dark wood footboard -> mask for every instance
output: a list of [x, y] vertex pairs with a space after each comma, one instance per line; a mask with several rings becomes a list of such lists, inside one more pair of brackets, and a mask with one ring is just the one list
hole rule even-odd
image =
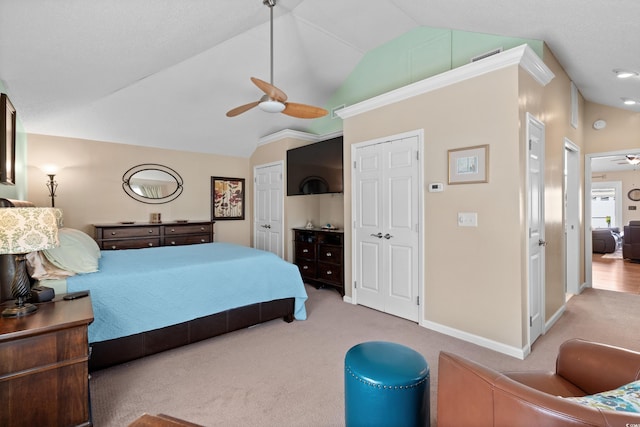
[[226, 311], [170, 326], [129, 336], [90, 344], [89, 370], [94, 371], [195, 342], [237, 330], [282, 317], [288, 323], [293, 322], [294, 304], [294, 297], [255, 304]]

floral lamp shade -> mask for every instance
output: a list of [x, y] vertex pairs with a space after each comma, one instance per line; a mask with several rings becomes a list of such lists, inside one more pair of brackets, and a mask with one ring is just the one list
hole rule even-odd
[[54, 248], [59, 245], [58, 234], [58, 219], [62, 216], [58, 209], [50, 208], [0, 208], [0, 254], [21, 254], [41, 250]]

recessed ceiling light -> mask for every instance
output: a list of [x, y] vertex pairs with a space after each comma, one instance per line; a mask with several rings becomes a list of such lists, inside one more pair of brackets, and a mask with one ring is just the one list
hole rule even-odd
[[633, 71], [626, 70], [620, 69], [616, 69], [612, 71], [616, 74], [617, 78], [624, 79], [637, 76], [638, 76], [638, 73]]
[[621, 98], [624, 104], [627, 105], [635, 105], [639, 103], [636, 100], [628, 98]]

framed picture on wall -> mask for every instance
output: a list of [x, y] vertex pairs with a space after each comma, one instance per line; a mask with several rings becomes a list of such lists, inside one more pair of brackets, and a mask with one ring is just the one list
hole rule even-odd
[[6, 94], [0, 94], [0, 184], [15, 185], [15, 159], [16, 137], [16, 111]]
[[245, 179], [241, 178], [211, 177], [212, 205], [212, 221], [223, 220], [244, 220], [245, 216]]
[[489, 162], [489, 145], [481, 145], [477, 146], [448, 150], [448, 184], [459, 184], [482, 183], [488, 182]]

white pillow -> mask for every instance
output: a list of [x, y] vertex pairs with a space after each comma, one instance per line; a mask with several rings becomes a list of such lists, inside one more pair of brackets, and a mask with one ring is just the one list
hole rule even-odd
[[98, 271], [99, 266], [100, 250], [96, 242], [89, 236], [85, 233], [79, 230], [68, 228], [59, 228], [59, 236], [60, 246], [42, 251], [45, 256], [51, 263], [60, 268], [76, 273], [89, 273]]

